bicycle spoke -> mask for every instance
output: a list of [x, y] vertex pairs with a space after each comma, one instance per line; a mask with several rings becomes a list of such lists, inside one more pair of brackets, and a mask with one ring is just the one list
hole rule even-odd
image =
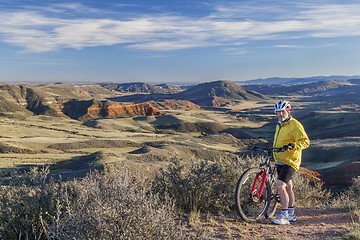
[[242, 218], [247, 221], [255, 221], [259, 218], [264, 215], [267, 209], [267, 202], [269, 198], [269, 189], [268, 182], [263, 189], [261, 196], [258, 196], [263, 176], [263, 174], [259, 174], [259, 178], [256, 182], [255, 188], [254, 192], [250, 192], [252, 191], [254, 185], [255, 179], [260, 171], [260, 169], [250, 169], [245, 173], [239, 181], [236, 192], [236, 199], [239, 212]]
[[272, 217], [275, 213], [278, 205], [280, 201], [280, 198], [278, 193], [276, 189], [276, 180], [277, 176], [276, 178], [274, 174], [274, 178], [271, 182], [271, 197], [268, 210], [265, 215], [266, 218]]

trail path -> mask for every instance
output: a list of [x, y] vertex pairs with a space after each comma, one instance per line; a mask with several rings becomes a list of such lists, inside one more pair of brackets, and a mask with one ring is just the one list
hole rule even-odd
[[314, 209], [300, 208], [296, 210], [297, 222], [289, 225], [281, 225], [281, 226], [272, 224], [270, 219], [264, 219], [257, 223], [247, 223], [241, 220], [240, 217], [214, 216], [208, 217], [205, 221], [201, 223], [205, 235], [207, 239], [237, 239], [260, 240], [265, 239], [269, 240], [282, 239], [286, 240], [291, 239], [297, 240], [314, 239], [341, 239], [346, 234], [353, 223], [350, 213], [343, 210], [331, 209]]

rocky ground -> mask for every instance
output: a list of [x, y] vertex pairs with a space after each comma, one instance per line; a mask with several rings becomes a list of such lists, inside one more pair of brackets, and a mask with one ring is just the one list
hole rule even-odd
[[206, 239], [246, 239], [250, 240], [271, 239], [292, 239], [296, 240], [309, 239], [342, 239], [350, 230], [355, 221], [350, 212], [339, 209], [320, 209], [298, 208], [297, 210], [297, 222], [289, 225], [276, 225], [272, 224], [270, 219], [264, 219], [256, 223], [247, 223], [241, 220], [241, 218], [236, 216], [202, 216], [198, 224], [193, 227], [197, 229], [202, 229], [203, 235]]

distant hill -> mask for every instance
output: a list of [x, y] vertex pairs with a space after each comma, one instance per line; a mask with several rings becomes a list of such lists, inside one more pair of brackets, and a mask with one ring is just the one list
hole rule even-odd
[[240, 82], [236, 82], [242, 85], [257, 84], [279, 84], [292, 85], [309, 83], [323, 81], [337, 81], [339, 80], [344, 81], [352, 79], [358, 79], [360, 78], [359, 74], [354, 76], [317, 76], [301, 78], [284, 78], [280, 77], [266, 78], [262, 78], [253, 80], [249, 80]]
[[257, 92], [267, 95], [290, 95], [299, 94], [303, 95], [304, 94], [317, 94], [323, 92], [327, 92], [331, 90], [333, 91], [336, 90], [340, 91], [344, 91], [351, 88], [353, 84], [348, 81], [320, 81], [318, 82], [308, 83], [304, 84], [292, 85], [279, 84], [265, 85], [245, 85], [244, 87]]
[[[68, 116], [75, 119], [82, 119], [102, 117], [115, 117], [141, 115], [155, 115], [160, 114], [157, 109], [152, 106], [148, 106], [150, 101], [163, 109], [171, 108], [199, 108], [199, 106], [208, 106], [219, 107], [236, 101], [245, 100], [260, 100], [268, 98], [261, 94], [246, 89], [231, 81], [215, 81], [194, 86], [184, 91], [179, 87], [166, 84], [162, 84], [158, 86], [146, 83], [127, 83], [121, 84], [115, 83], [93, 84], [74, 85], [60, 84], [22, 85], [0, 84], [0, 113], [8, 116], [31, 115], [46, 115], [64, 117]], [[114, 104], [112, 100], [118, 102], [128, 102], [124, 105]], [[119, 92], [134, 93], [133, 95], [125, 94], [124, 96]]]
[[55, 101], [54, 97], [38, 88], [26, 85], [15, 85], [5, 84], [0, 86], [0, 112], [6, 114], [15, 113], [19, 113], [27, 115], [39, 114], [57, 116], [61, 115], [58, 110], [56, 104], [51, 104]]
[[240, 86], [232, 81], [223, 81], [219, 81], [209, 82], [196, 85], [191, 87], [187, 89], [173, 94], [157, 93], [149, 94], [145, 95], [140, 93], [132, 95], [110, 98], [110, 100], [122, 102], [144, 102], [152, 100], [155, 101], [163, 101], [169, 99], [182, 100], [186, 100], [196, 104], [200, 106], [208, 106], [217, 107], [225, 105], [231, 103], [235, 101], [250, 100], [261, 100], [268, 99], [268, 97], [254, 91], [245, 88]]
[[197, 85], [184, 91], [175, 94], [172, 96], [176, 99], [188, 100], [193, 102], [199, 105], [220, 105], [218, 104], [229, 102], [229, 100], [259, 100], [268, 99], [268, 97], [256, 92], [242, 87], [232, 81], [215, 81]]
[[7, 115], [38, 115], [61, 116], [65, 116], [62, 111], [63, 107], [63, 104], [73, 99], [82, 100], [87, 100], [95, 98], [93, 97], [106, 96], [108, 97], [115, 96], [111, 91], [96, 85], [78, 85], [56, 84], [47, 84], [32, 86], [34, 85], [24, 85], [0, 84], [0, 113]]
[[185, 86], [178, 86], [170, 84], [159, 84], [154, 86], [159, 87], [163, 89], [163, 90], [167, 90], [166, 94], [167, 93], [175, 93], [181, 91], [182, 91], [187, 87]]
[[360, 79], [349, 79], [348, 81], [353, 84], [360, 85]]
[[109, 90], [112, 90], [121, 92], [148, 93], [161, 93], [165, 94], [170, 93], [174, 93], [182, 90], [181, 88], [174, 85], [167, 84], [153, 85], [149, 83], [137, 82], [133, 82], [129, 83], [100, 83], [99, 85]]

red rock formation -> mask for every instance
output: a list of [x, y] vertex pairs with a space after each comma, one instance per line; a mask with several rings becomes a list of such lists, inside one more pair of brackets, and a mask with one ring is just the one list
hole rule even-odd
[[321, 176], [318, 172], [312, 171], [302, 167], [300, 167], [299, 172], [302, 173], [310, 179], [314, 181], [321, 181]]
[[141, 103], [137, 104], [127, 104], [129, 105], [115, 104], [110, 105], [104, 104], [100, 104], [100, 106], [95, 106], [93, 105], [87, 108], [87, 113], [80, 117], [79, 120], [87, 120], [102, 117], [116, 118], [119, 117], [128, 117], [142, 115], [142, 116], [159, 115], [163, 114], [161, 111], [154, 107], [149, 103]]

